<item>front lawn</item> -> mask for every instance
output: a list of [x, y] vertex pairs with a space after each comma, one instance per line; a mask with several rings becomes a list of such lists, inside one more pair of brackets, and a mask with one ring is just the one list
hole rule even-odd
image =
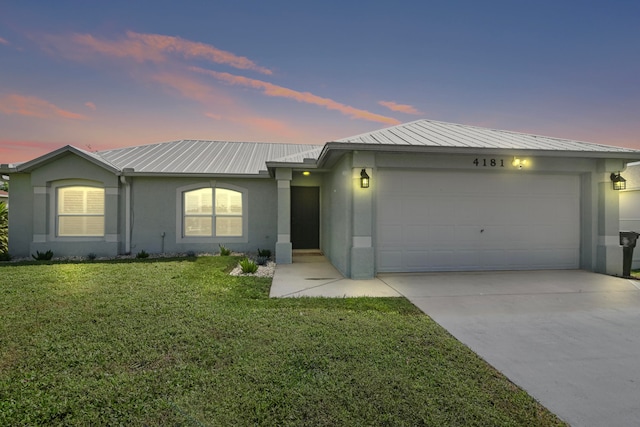
[[558, 419], [471, 352], [403, 298], [301, 299], [267, 299], [271, 279], [228, 276], [238, 259], [229, 256], [161, 260], [0, 265], [0, 425], [247, 426], [534, 426], [563, 425]]

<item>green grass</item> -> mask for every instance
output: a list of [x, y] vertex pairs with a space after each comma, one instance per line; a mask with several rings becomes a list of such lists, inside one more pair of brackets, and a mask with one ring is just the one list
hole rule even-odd
[[270, 279], [226, 275], [238, 263], [238, 257], [202, 257], [187, 259], [73, 263], [32, 263], [0, 266], [0, 425], [59, 425], [302, 426], [537, 426], [563, 424], [403, 298], [306, 299], [268, 299]]

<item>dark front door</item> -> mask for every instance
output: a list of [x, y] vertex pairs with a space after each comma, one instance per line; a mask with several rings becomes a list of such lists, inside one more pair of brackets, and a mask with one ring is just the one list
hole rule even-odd
[[291, 187], [291, 240], [293, 249], [319, 249], [319, 187]]

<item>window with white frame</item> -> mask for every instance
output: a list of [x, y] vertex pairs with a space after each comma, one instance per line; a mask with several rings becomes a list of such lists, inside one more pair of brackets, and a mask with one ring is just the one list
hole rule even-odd
[[57, 236], [66, 237], [97, 237], [104, 236], [105, 230], [105, 192], [104, 188], [85, 186], [67, 186], [57, 188], [57, 209], [56, 222], [57, 228], [56, 232]]
[[183, 192], [183, 237], [239, 237], [243, 235], [243, 196], [242, 192], [224, 188], [201, 188]]

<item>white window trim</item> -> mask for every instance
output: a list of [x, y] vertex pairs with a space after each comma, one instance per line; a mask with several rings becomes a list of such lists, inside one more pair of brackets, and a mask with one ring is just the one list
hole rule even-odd
[[[183, 186], [176, 189], [176, 243], [218, 243], [222, 244], [227, 243], [248, 243], [248, 189], [230, 184], [219, 182], [213, 180], [211, 181]], [[184, 218], [184, 193], [190, 191], [210, 187], [214, 193], [214, 203], [215, 201], [215, 188], [226, 189], [241, 193], [242, 197], [242, 236], [183, 236]], [[213, 232], [215, 235], [215, 222]]]
[[[110, 192], [102, 182], [90, 180], [78, 179], [69, 179], [56, 181], [51, 183], [49, 197], [51, 201], [49, 210], [50, 214], [49, 241], [80, 242], [99, 242], [106, 241], [108, 237], [111, 241], [112, 236], [107, 235], [107, 201], [106, 199]], [[58, 189], [65, 187], [76, 187], [74, 186], [91, 187], [99, 188], [104, 190], [105, 203], [103, 216], [105, 229], [103, 236], [58, 236]]]

